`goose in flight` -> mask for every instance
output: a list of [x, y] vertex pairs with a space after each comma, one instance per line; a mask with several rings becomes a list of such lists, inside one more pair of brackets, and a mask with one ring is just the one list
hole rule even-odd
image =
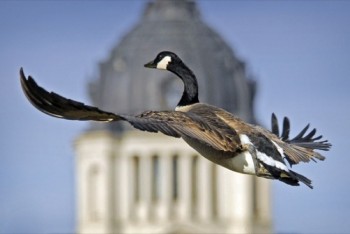
[[30, 75], [27, 79], [21, 67], [20, 74], [21, 86], [28, 100], [39, 110], [54, 117], [71, 120], [87, 120], [108, 122], [117, 121], [126, 121], [139, 130], [150, 132], [159, 132], [172, 137], [181, 138], [201, 155], [213, 162], [235, 172], [253, 175], [270, 179], [276, 179], [290, 185], [297, 186], [300, 181], [312, 189], [311, 180], [302, 175], [297, 173], [290, 169], [291, 166], [300, 162], [306, 162], [326, 159], [322, 155], [314, 150], [330, 150], [331, 144], [326, 140], [321, 140], [322, 136], [315, 137], [316, 128], [306, 134], [309, 124], [293, 139], [289, 139], [290, 124], [289, 119], [285, 117], [281, 134], [276, 116], [272, 114], [272, 128], [271, 132], [259, 126], [248, 124], [232, 114], [220, 108], [199, 102], [197, 80], [194, 74], [175, 53], [164, 51], [158, 54], [155, 59], [144, 65], [145, 67], [171, 71], [183, 81], [184, 89], [182, 96], [174, 111], [147, 111], [137, 115], [118, 114], [104, 111], [92, 106], [66, 98], [53, 92], [49, 92], [38, 85]]

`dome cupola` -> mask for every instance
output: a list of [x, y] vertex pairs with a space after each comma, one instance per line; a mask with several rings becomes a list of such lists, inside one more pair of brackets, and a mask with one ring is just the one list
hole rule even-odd
[[[199, 100], [225, 109], [251, 122], [255, 122], [252, 105], [254, 96], [255, 84], [252, 80], [247, 79], [245, 64], [237, 58], [229, 45], [212, 29], [202, 20], [196, 2], [189, 0], [156, 0], [148, 3], [140, 20], [120, 41], [112, 50], [107, 60], [99, 64], [99, 77], [90, 84], [90, 94], [93, 104], [105, 110], [118, 113], [136, 113], [148, 110], [157, 110], [174, 109], [182, 94], [183, 88], [181, 81], [168, 71], [162, 72], [144, 68], [144, 64], [154, 57], [160, 51], [172, 51], [179, 55], [195, 74], [198, 80], [199, 88]], [[113, 128], [113, 124], [105, 126]], [[94, 129], [98, 125], [92, 125]]]

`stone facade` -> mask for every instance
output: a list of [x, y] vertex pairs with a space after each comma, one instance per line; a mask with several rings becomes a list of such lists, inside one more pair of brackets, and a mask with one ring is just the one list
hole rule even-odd
[[268, 180], [260, 179], [250, 176], [238, 174], [216, 165], [202, 157], [180, 139], [171, 139], [159, 134], [143, 133], [136, 131], [129, 131], [121, 136], [117, 136], [105, 131], [94, 131], [83, 135], [76, 141], [78, 185], [78, 233], [255, 233], [267, 233], [271, 232], [270, 184]]

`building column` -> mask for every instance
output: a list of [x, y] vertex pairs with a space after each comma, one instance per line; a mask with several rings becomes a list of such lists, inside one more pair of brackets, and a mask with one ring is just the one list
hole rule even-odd
[[78, 222], [77, 233], [84, 233], [91, 232], [98, 233], [113, 233], [114, 209], [114, 186], [113, 182], [114, 170], [114, 158], [115, 154], [113, 146], [114, 144], [114, 137], [108, 133], [102, 132], [89, 132], [78, 138], [75, 143], [75, 148], [77, 156], [77, 179], [78, 189], [77, 194], [79, 203], [78, 204]]
[[256, 202], [256, 212], [257, 212], [256, 216], [257, 220], [262, 226], [267, 228], [267, 230], [270, 230], [271, 226], [272, 219], [271, 214], [271, 181], [267, 179], [261, 178], [256, 178], [256, 192], [255, 196]]
[[210, 167], [210, 162], [206, 159], [202, 157], [199, 157], [197, 166], [198, 166], [197, 172], [198, 172], [197, 176], [198, 192], [197, 191], [198, 197], [197, 216], [201, 221], [205, 221], [209, 219], [211, 215], [211, 210], [212, 192], [209, 173]]
[[152, 174], [151, 165], [151, 159], [152, 158], [147, 155], [143, 155], [140, 157], [140, 161], [139, 170], [140, 170], [139, 177], [139, 191], [140, 195], [139, 208], [139, 215], [140, 221], [147, 221], [150, 216], [151, 196], [151, 178]]
[[219, 165], [217, 169], [218, 187], [218, 219], [223, 222], [229, 222], [227, 223], [234, 225], [232, 224], [233, 216], [233, 209], [235, 209], [236, 202], [234, 202], [233, 194], [239, 192], [240, 192], [240, 188], [236, 187], [235, 182], [234, 184], [235, 176], [238, 174]]
[[252, 182], [253, 178], [252, 176], [235, 173], [232, 176], [233, 188], [233, 192], [231, 196], [233, 203], [233, 207], [231, 207], [232, 211], [232, 224], [230, 232], [235, 233], [250, 233], [252, 232], [253, 206], [253, 197]]
[[191, 164], [192, 160], [191, 155], [184, 153], [179, 155], [179, 159], [178, 166], [179, 164], [178, 173], [178, 193], [179, 191], [178, 198], [178, 211], [177, 215], [180, 220], [188, 220], [190, 215], [191, 215]]
[[114, 174], [115, 181], [114, 181], [116, 189], [116, 195], [115, 200], [116, 198], [115, 210], [116, 220], [118, 224], [124, 223], [129, 219], [130, 215], [130, 203], [132, 198], [132, 194], [131, 194], [129, 189], [130, 169], [130, 158], [125, 155], [117, 155], [114, 166], [115, 168], [115, 176]]
[[172, 185], [172, 165], [171, 156], [167, 154], [163, 154], [159, 156], [159, 190], [159, 196], [158, 205], [156, 213], [156, 215], [159, 221], [164, 221], [169, 219], [170, 214], [170, 210], [172, 206], [172, 196], [171, 198], [173, 186]]

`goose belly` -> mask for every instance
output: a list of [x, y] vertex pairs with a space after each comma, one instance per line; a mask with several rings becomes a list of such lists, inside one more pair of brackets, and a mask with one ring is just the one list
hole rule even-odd
[[255, 165], [254, 160], [252, 156], [249, 152], [245, 151], [239, 154], [228, 153], [213, 149], [212, 147], [208, 146], [190, 138], [183, 138], [187, 144], [188, 144], [200, 154], [209, 160], [230, 170], [241, 173], [255, 175], [256, 173]]

